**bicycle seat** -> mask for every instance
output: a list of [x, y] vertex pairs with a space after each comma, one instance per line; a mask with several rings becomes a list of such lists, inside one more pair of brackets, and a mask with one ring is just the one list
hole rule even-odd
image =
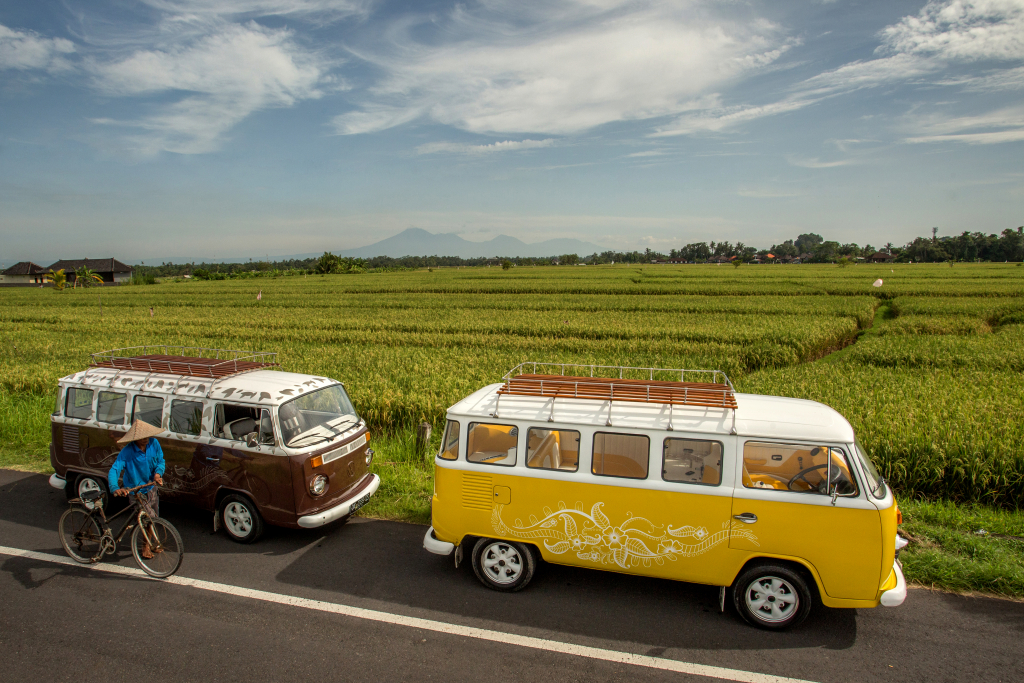
[[103, 494], [102, 491], [96, 490], [84, 491], [80, 496], [81, 500], [88, 502], [94, 501], [102, 497]]

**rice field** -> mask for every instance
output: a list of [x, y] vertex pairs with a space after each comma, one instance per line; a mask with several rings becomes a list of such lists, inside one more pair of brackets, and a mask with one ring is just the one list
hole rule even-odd
[[445, 269], [427, 271], [194, 282], [56, 292], [33, 288], [0, 290], [0, 448], [7, 464], [46, 469], [47, 419], [56, 379], [86, 366], [89, 352], [148, 343], [277, 351], [284, 369], [327, 375], [342, 380], [373, 429], [401, 439], [422, 419], [440, 426], [446, 407], [525, 360], [664, 367], [715, 368], [728, 372], [738, 390], [809, 398], [830, 404], [849, 418], [884, 474], [905, 497], [982, 503], [1018, 510], [1024, 500], [1024, 390], [1019, 379], [1024, 359], [1024, 270], [1012, 264], [946, 265], [872, 266], [617, 266]]

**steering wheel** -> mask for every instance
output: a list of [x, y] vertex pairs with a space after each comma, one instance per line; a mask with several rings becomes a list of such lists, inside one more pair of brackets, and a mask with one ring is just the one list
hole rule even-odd
[[808, 486], [810, 491], [816, 489], [820, 492], [827, 493], [828, 484], [835, 483], [841, 477], [841, 471], [836, 467], [836, 473], [832, 480], [826, 484], [822, 482], [826, 487], [825, 491], [821, 491], [821, 485], [815, 487], [810, 481], [806, 479], [806, 475], [813, 471], [828, 468], [828, 463], [822, 463], [802, 470], [792, 477], [789, 481], [786, 487], [791, 491], [803, 491], [800, 489], [794, 489], [793, 485], [799, 480], [803, 479]]

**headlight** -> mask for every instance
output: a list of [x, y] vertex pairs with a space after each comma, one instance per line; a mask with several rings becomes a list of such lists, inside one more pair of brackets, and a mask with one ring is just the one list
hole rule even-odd
[[367, 466], [371, 465], [375, 452], [371, 449], [366, 449], [365, 454], [365, 458]]
[[324, 494], [328, 487], [328, 479], [325, 475], [319, 474], [310, 481], [309, 487], [310, 493], [314, 496], [319, 496]]

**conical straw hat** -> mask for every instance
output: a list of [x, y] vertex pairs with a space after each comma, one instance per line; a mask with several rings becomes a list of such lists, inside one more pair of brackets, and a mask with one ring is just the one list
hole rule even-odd
[[136, 419], [126, 434], [117, 441], [118, 444], [123, 445], [139, 440], [156, 436], [162, 432], [163, 430], [144, 421]]

